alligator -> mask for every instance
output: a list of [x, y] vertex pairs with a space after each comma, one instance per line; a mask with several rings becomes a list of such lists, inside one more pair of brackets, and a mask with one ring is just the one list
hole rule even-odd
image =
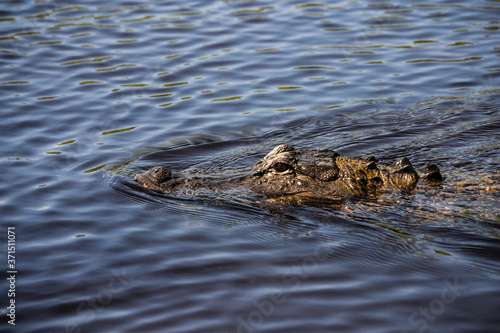
[[201, 176], [195, 175], [187, 176], [163, 166], [155, 166], [142, 174], [136, 175], [135, 179], [140, 185], [158, 192], [170, 194], [193, 195], [208, 193], [222, 193], [251, 194], [271, 198], [294, 198], [294, 200], [321, 199], [336, 201], [351, 198], [376, 198], [382, 193], [389, 191], [399, 190], [403, 192], [411, 192], [417, 185], [419, 179], [423, 180], [428, 186], [438, 186], [443, 181], [443, 177], [438, 167], [433, 164], [427, 165], [421, 170], [423, 177], [418, 175], [408, 158], [404, 157], [392, 165], [379, 164], [375, 157], [357, 158], [342, 156], [332, 150], [324, 149], [309, 151], [299, 150], [287, 144], [282, 144], [273, 149], [244, 174], [240, 173], [235, 176], [225, 175], [221, 176], [214, 172], [210, 174]]

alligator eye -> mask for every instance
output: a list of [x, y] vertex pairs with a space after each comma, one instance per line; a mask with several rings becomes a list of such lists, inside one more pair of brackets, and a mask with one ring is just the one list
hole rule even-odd
[[292, 169], [291, 165], [284, 163], [278, 162], [273, 165], [273, 169], [277, 172], [282, 173], [288, 170]]

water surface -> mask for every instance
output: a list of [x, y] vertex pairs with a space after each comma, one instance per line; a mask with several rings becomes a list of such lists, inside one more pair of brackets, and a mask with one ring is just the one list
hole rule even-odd
[[[16, 227], [16, 328], [7, 323], [8, 283], [1, 283], [2, 331], [51, 332], [495, 332], [500, 324], [500, 219], [499, 200], [500, 132], [500, 3], [496, 0], [472, 1], [318, 1], [290, 0], [178, 1], [81, 2], [43, 1], [4, 1], [0, 6], [0, 92], [2, 109], [0, 159], [0, 211], [2, 251], [6, 252], [7, 227]], [[418, 187], [413, 194], [389, 193], [376, 201], [347, 201], [340, 206], [281, 205], [234, 195], [179, 198], [160, 195], [137, 186], [132, 176], [160, 163], [175, 169], [200, 168], [226, 173], [250, 166], [281, 142], [303, 149], [329, 148], [350, 156], [372, 155], [389, 164], [404, 156], [410, 158], [417, 169], [431, 162], [439, 165], [447, 179], [441, 188]], [[8, 271], [7, 262], [2, 260], [2, 271]]]

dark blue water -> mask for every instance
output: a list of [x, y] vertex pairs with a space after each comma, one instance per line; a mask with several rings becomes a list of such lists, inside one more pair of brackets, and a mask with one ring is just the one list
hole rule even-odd
[[[287, 0], [75, 2], [74, 1], [3, 1], [0, 5], [0, 244], [4, 282], [0, 284], [1, 332], [496, 332], [500, 323], [500, 144], [500, 4], [498, 0], [470, 1], [321, 1]], [[319, 207], [257, 202], [236, 195], [169, 197], [139, 187], [132, 177], [158, 163], [178, 170], [191, 168], [217, 170], [223, 175], [235, 169], [250, 167], [280, 142], [302, 149], [329, 148], [350, 156], [374, 155], [387, 164], [407, 155], [418, 169], [428, 163], [438, 164], [447, 179], [441, 188], [428, 189], [420, 185], [412, 195], [388, 194], [375, 201], [347, 201], [340, 206]], [[15, 237], [15, 263], [7, 262], [9, 229], [12, 246]]]

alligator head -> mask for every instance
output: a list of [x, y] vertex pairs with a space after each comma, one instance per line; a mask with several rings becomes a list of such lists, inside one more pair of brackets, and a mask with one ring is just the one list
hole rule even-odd
[[[331, 150], [322, 150], [306, 151], [298, 150], [289, 145], [284, 144], [276, 147], [252, 167], [250, 173], [244, 176], [228, 179], [221, 177], [192, 177], [174, 176], [171, 170], [165, 167], [159, 166], [153, 168], [141, 175], [136, 176], [136, 180], [143, 186], [160, 192], [167, 193], [195, 194], [209, 191], [214, 192], [229, 191], [238, 193], [234, 188], [240, 188], [243, 193], [245, 189], [257, 194], [272, 198], [293, 196], [299, 198], [322, 198], [334, 200], [352, 197], [375, 197], [385, 189], [396, 189], [407, 191], [413, 190], [420, 178], [408, 159], [404, 157], [393, 165], [380, 165], [373, 156], [363, 159], [359, 159], [342, 156]], [[436, 165], [431, 165], [424, 169], [425, 175], [422, 179], [430, 185], [439, 184], [443, 179]]]

